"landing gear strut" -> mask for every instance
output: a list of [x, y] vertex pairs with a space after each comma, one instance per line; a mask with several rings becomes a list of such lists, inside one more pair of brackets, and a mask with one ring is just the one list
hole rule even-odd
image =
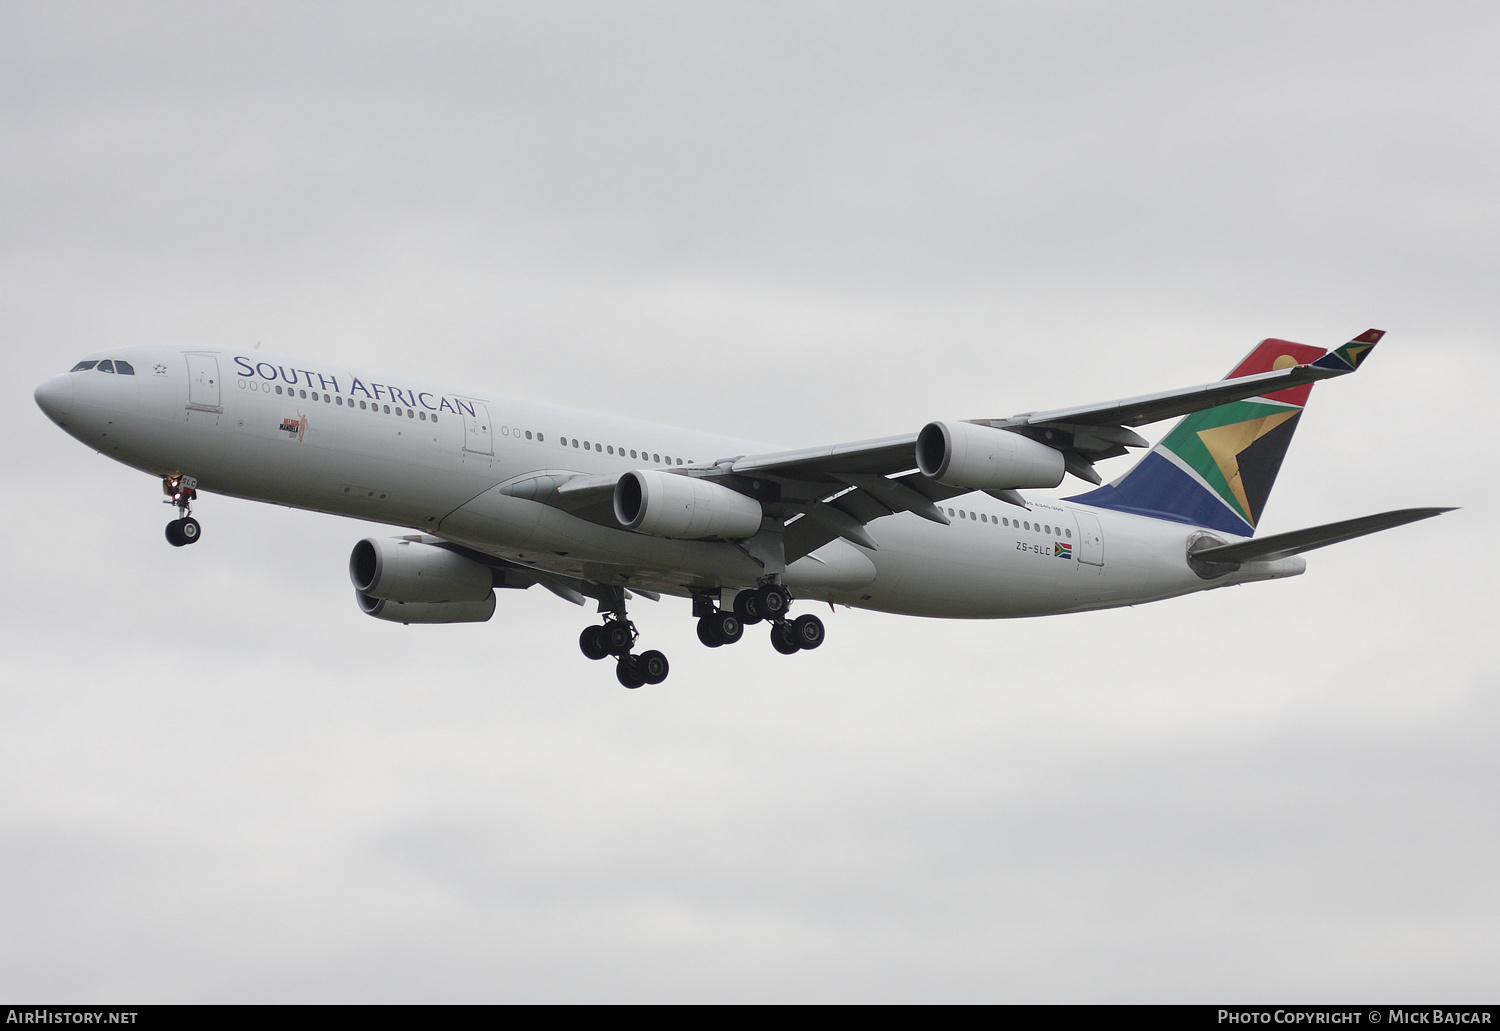
[[165, 503], [173, 505], [177, 508], [180, 517], [167, 524], [165, 532], [167, 541], [175, 548], [198, 542], [201, 534], [201, 525], [190, 514], [191, 502], [196, 499], [196, 480], [191, 477], [175, 474], [163, 479], [163, 488], [167, 498]]
[[638, 655], [632, 654], [632, 649], [638, 637], [638, 632], [626, 613], [623, 589], [614, 588], [609, 603], [601, 602], [601, 610], [608, 610], [604, 624], [586, 627], [579, 637], [580, 649], [587, 658], [597, 661], [611, 655], [617, 658], [616, 675], [621, 684], [631, 690], [647, 684], [655, 685], [664, 682], [669, 672], [669, 664], [664, 654], [656, 650], [649, 650]]

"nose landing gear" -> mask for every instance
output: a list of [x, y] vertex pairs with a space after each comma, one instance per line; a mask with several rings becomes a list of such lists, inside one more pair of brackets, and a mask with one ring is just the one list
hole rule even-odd
[[166, 540], [175, 548], [198, 542], [201, 534], [201, 525], [190, 514], [191, 502], [197, 498], [195, 478], [175, 473], [163, 479], [163, 489], [168, 498], [164, 503], [175, 505], [180, 517], [168, 523], [165, 530]]

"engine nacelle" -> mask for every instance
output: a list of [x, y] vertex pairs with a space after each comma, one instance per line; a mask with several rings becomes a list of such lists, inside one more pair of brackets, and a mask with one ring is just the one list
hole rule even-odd
[[620, 526], [646, 534], [675, 538], [749, 538], [760, 530], [763, 512], [758, 501], [708, 480], [651, 470], [639, 470], [624, 474], [616, 484], [613, 510]]
[[483, 601], [469, 602], [401, 602], [377, 598], [356, 591], [357, 602], [365, 613], [379, 619], [406, 624], [429, 624], [483, 622], [489, 620], [496, 608], [496, 599], [493, 591]]
[[[349, 573], [356, 591], [373, 599], [407, 603], [482, 603], [487, 597], [493, 610], [493, 577], [489, 567], [442, 548], [414, 541], [367, 538], [357, 543], [350, 556]], [[405, 622], [434, 620], [401, 620]]]
[[1059, 451], [1019, 434], [967, 422], [933, 422], [924, 427], [918, 437], [916, 453], [918, 467], [923, 474], [945, 485], [980, 490], [1054, 487], [1061, 483], [1065, 468], [1063, 455]]

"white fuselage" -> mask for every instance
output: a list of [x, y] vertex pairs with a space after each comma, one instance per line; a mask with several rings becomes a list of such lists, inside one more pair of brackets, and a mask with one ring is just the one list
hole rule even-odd
[[[38, 401], [71, 435], [112, 458], [155, 475], [189, 474], [200, 490], [413, 528], [500, 558], [572, 577], [676, 594], [751, 586], [762, 570], [741, 545], [720, 541], [672, 540], [604, 525], [499, 490], [506, 482], [546, 472], [595, 475], [692, 465], [779, 450], [768, 445], [270, 355], [254, 351], [124, 348], [90, 357], [128, 360], [135, 375], [80, 371], [57, 377], [38, 389]], [[1140, 603], [1230, 584], [1302, 572], [1300, 558], [1204, 581], [1187, 563], [1187, 549], [1198, 528], [1064, 501], [1033, 501], [1027, 511], [976, 492], [943, 502], [948, 526], [905, 513], [879, 519], [866, 527], [878, 551], [838, 539], [788, 566], [784, 580], [797, 596], [899, 613], [964, 618], [1032, 616]]]

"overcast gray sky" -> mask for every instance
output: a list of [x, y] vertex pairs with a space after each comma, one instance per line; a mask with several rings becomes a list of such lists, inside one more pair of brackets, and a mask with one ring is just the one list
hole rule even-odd
[[[7, 354], [0, 498], [12, 529], [0, 625], [0, 998], [44, 1001], [1491, 1001], [1500, 986], [1500, 712], [1489, 552], [1497, 493], [1490, 466], [1500, 234], [1500, 13], [1479, 4], [859, 3], [6, 4], [0, 11], [0, 336]], [[80, 447], [32, 404], [34, 385], [101, 347], [163, 341], [278, 351], [801, 446], [912, 431], [932, 418], [1003, 415], [1209, 381], [1266, 335], [1332, 347], [1372, 325], [1390, 334], [1360, 375], [1317, 388], [1261, 527], [1268, 533], [1410, 505], [1460, 505], [1461, 512], [1310, 555], [1307, 576], [1113, 612], [1028, 621], [947, 623], [840, 610], [820, 651], [783, 658], [755, 632], [733, 649], [702, 649], [683, 601], [637, 606], [642, 632], [674, 662], [664, 686], [629, 693], [575, 648], [588, 614], [540, 591], [504, 592], [488, 625], [402, 628], [358, 613], [344, 567], [368, 526], [218, 497], [202, 499], [203, 543], [169, 549], [158, 484]]]

